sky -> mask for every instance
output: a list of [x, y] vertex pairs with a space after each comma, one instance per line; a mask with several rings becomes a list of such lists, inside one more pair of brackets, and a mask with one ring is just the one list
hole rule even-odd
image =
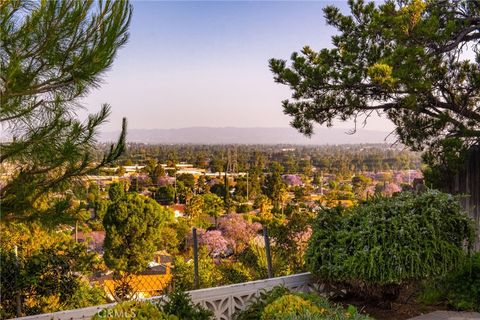
[[[119, 130], [122, 117], [127, 117], [130, 129], [164, 129], [197, 126], [220, 127], [288, 127], [290, 118], [282, 113], [281, 101], [289, 97], [291, 93], [287, 87], [275, 83], [267, 64], [270, 57], [288, 59], [293, 51], [299, 51], [306, 44], [317, 50], [329, 46], [335, 30], [325, 24], [322, 8], [331, 3], [347, 11], [346, 1], [275, 2], [231, 1], [196, 2], [133, 1], [134, 10], [130, 28], [130, 40], [119, 52], [112, 68], [106, 74], [102, 85], [83, 100], [87, 112], [95, 112], [103, 102], [112, 106], [110, 122], [102, 127], [103, 131]], [[385, 119], [372, 119], [366, 128], [372, 130], [389, 130], [394, 127]], [[339, 127], [351, 127], [352, 123], [340, 123]]]

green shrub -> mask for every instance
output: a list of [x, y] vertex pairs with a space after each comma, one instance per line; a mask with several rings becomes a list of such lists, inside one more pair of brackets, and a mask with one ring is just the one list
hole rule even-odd
[[[216, 286], [222, 281], [222, 276], [213, 258], [209, 256], [205, 246], [199, 249], [199, 288], [207, 288]], [[192, 261], [187, 262], [182, 256], [178, 256], [174, 258], [173, 265], [174, 265], [173, 272], [173, 285], [176, 290], [185, 291], [194, 289], [193, 282], [194, 265]]]
[[246, 309], [237, 312], [233, 315], [233, 319], [238, 320], [259, 320], [266, 306], [284, 295], [289, 293], [289, 290], [283, 287], [276, 287], [269, 291], [260, 291], [259, 296], [253, 299], [253, 300]]
[[251, 281], [254, 279], [250, 271], [243, 263], [239, 262], [235, 262], [231, 263], [227, 262], [220, 265], [219, 270], [222, 275], [222, 284], [224, 285], [240, 283]]
[[417, 299], [421, 302], [427, 304], [436, 304], [445, 303], [450, 305], [457, 309], [471, 311], [480, 311], [480, 253], [476, 253], [460, 268], [457, 271], [450, 274], [444, 278], [437, 281], [429, 282], [421, 291]]
[[318, 215], [306, 255], [307, 265], [311, 272], [319, 276], [324, 280], [339, 284], [352, 291], [372, 297], [376, 297], [388, 300], [396, 298], [402, 285], [416, 280], [442, 276], [459, 266], [465, 255], [464, 245], [471, 242], [474, 234], [473, 223], [462, 211], [457, 200], [451, 195], [432, 190], [419, 195], [406, 192], [390, 198], [377, 197], [357, 206], [350, 208], [323, 209]]
[[214, 316], [213, 312], [193, 303], [191, 300], [190, 296], [186, 293], [180, 291], [176, 291], [169, 295], [167, 299], [159, 304], [164, 313], [171, 315], [175, 315], [178, 319], [187, 320], [207, 320], [214, 319]]
[[269, 291], [263, 291], [245, 310], [239, 311], [234, 314], [233, 319], [238, 320], [256, 320], [260, 319], [265, 320], [329, 320], [368, 320], [371, 319], [358, 313], [354, 306], [350, 306], [346, 311], [344, 308], [330, 304], [326, 298], [314, 294], [292, 293], [287, 289], [283, 287], [276, 287]]
[[100, 320], [104, 319], [108, 320], [121, 319], [129, 319], [148, 320], [152, 319], [165, 320], [180, 320], [176, 316], [168, 315], [163, 312], [155, 305], [147, 301], [129, 301], [127, 302], [120, 303], [109, 309], [105, 309], [101, 311], [92, 318], [94, 320]]
[[454, 273], [448, 278], [447, 291], [447, 302], [457, 308], [463, 310], [473, 310], [480, 311], [480, 253], [476, 253], [460, 270]]
[[287, 294], [277, 299], [273, 302], [266, 306], [262, 313], [261, 318], [263, 320], [282, 320], [288, 317], [298, 316], [303, 315], [319, 315], [322, 313], [321, 310], [310, 301], [303, 298], [297, 295], [291, 294]]
[[99, 286], [95, 285], [92, 286], [88, 283], [79, 279], [77, 290], [70, 296], [69, 296], [67, 301], [66, 301], [64, 309], [73, 309], [82, 308], [90, 306], [101, 305], [107, 302], [104, 289]]

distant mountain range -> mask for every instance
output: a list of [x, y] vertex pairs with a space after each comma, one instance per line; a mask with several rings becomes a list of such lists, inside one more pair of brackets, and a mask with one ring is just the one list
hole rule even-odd
[[[292, 144], [315, 145], [355, 144], [364, 143], [379, 143], [392, 142], [394, 137], [390, 137], [386, 142], [385, 139], [389, 134], [388, 132], [367, 130], [359, 130], [354, 134], [348, 134], [348, 129], [332, 128], [317, 128], [314, 135], [310, 138], [305, 137], [294, 129], [289, 127], [255, 127], [251, 128], [241, 127], [186, 127], [188, 128], [170, 129], [129, 129], [127, 135], [127, 142], [134, 142], [168, 144]], [[100, 134], [100, 141], [115, 141], [120, 132], [104, 132]]]

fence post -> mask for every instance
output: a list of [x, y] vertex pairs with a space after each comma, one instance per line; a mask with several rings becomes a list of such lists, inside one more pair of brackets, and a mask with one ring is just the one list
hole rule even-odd
[[20, 267], [18, 255], [18, 249], [17, 245], [14, 246], [15, 264], [15, 277], [14, 279], [15, 285], [14, 289], [16, 293], [16, 311], [17, 317], [21, 317], [22, 316], [21, 305], [21, 297], [19, 288], [18, 283], [18, 275], [20, 271]]
[[194, 266], [194, 289], [198, 289], [199, 285], [199, 276], [198, 271], [199, 273], [198, 266], [198, 243], [197, 234], [197, 230], [195, 227], [192, 229], [193, 237], [193, 246]]
[[272, 265], [272, 260], [270, 248], [270, 244], [267, 227], [265, 226], [264, 225], [263, 232], [266, 254], [267, 262], [268, 278], [274, 278]]

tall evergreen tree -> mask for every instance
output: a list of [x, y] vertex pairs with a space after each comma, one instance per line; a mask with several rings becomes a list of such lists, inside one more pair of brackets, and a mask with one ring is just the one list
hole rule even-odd
[[71, 1], [65, 0], [36, 2], [20, 0], [16, 1], [1, 1], [0, 6], [0, 118], [4, 134], [12, 140], [0, 146], [0, 163], [12, 169], [13, 176], [1, 190], [2, 218], [13, 218], [30, 214], [36, 200], [41, 196], [55, 189], [59, 191], [64, 183], [114, 161], [124, 150], [126, 120], [123, 121], [122, 132], [116, 144], [111, 146], [107, 153], [99, 160], [95, 159], [96, 136], [98, 127], [106, 121], [111, 108], [105, 103], [98, 113], [89, 115], [85, 121], [78, 120], [75, 113], [81, 108], [80, 101], [92, 89], [98, 87], [103, 75], [112, 65], [118, 49], [124, 45], [128, 38], [128, 28], [132, 9], [127, 1]]
[[107, 266], [114, 271], [114, 277], [119, 280], [123, 281], [122, 285], [117, 293], [120, 298], [124, 298], [128, 293], [128, 276], [145, 270], [149, 262], [153, 260], [153, 255], [156, 250], [156, 243], [160, 236], [161, 227], [168, 222], [172, 222], [174, 218], [173, 212], [161, 206], [154, 200], [138, 194], [132, 193], [118, 193], [118, 188], [115, 188], [116, 193], [115, 200], [109, 206], [103, 222], [106, 233], [104, 245], [104, 259]]

